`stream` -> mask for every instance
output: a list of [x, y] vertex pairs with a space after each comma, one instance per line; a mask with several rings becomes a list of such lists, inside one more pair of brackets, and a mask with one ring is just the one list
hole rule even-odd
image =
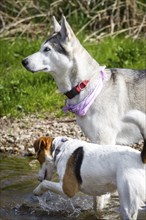
[[[53, 193], [49, 192], [45, 193], [42, 197], [37, 197], [33, 195], [33, 189], [38, 185], [37, 174], [39, 169], [39, 165], [37, 161], [33, 158], [29, 157], [25, 157], [11, 156], [0, 154], [0, 220], [64, 220], [95, 220], [97, 219], [93, 210], [93, 197], [82, 194], [77, 195], [71, 199], [67, 199]], [[107, 206], [99, 216], [98, 219], [106, 219], [119, 220], [119, 202], [117, 194], [113, 194], [110, 201]], [[140, 217], [140, 219], [146, 219]]]

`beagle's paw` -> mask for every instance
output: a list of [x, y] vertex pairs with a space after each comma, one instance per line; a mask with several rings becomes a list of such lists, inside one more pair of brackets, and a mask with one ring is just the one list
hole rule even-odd
[[33, 193], [34, 195], [39, 196], [43, 194], [44, 192], [48, 191], [48, 181], [46, 180], [44, 180], [34, 189]]
[[41, 169], [39, 172], [38, 177], [38, 179], [41, 183], [45, 178], [47, 173], [46, 169]]
[[38, 175], [38, 181], [42, 182], [45, 178], [45, 176], [43, 175]]
[[38, 186], [33, 190], [33, 194], [36, 196], [40, 196], [44, 193], [40, 190], [40, 185]]

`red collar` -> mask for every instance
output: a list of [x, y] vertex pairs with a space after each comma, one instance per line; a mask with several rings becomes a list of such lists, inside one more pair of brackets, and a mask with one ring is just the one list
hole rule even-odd
[[74, 88], [69, 91], [65, 93], [64, 94], [70, 99], [74, 98], [74, 97], [80, 93], [86, 86], [88, 84], [89, 80], [85, 80], [83, 81], [79, 84], [74, 87]]

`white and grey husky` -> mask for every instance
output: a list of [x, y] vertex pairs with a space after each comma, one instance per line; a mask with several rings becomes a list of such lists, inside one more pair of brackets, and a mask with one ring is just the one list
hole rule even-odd
[[[67, 98], [65, 109], [71, 111], [76, 114], [77, 123], [85, 134], [90, 140], [92, 142], [97, 143], [102, 145], [107, 144], [113, 145], [118, 144], [123, 144], [128, 145], [137, 142], [142, 138], [138, 128], [134, 124], [133, 126], [128, 123], [123, 123], [121, 119], [128, 110], [137, 109], [146, 112], [146, 70], [141, 70], [121, 69], [117, 68], [111, 69], [107, 69], [103, 66], [100, 66], [82, 46], [68, 23], [65, 17], [63, 17], [61, 27], [54, 16], [54, 32], [42, 45], [39, 51], [23, 59], [22, 64], [28, 70], [32, 72], [39, 72], [37, 71], [49, 72], [53, 77], [61, 93], [65, 94]], [[99, 199], [99, 208], [103, 208]]]
[[92, 142], [102, 144], [131, 144], [138, 141], [140, 137], [140, 133], [133, 124], [133, 127], [123, 123], [121, 119], [126, 112], [131, 109], [137, 109], [146, 112], [146, 70], [141, 70], [121, 69], [117, 68], [113, 69], [106, 69], [105, 67], [101, 67], [82, 46], [64, 17], [63, 17], [61, 27], [54, 17], [54, 32], [42, 45], [39, 51], [23, 59], [22, 63], [26, 69], [32, 72], [36, 72], [40, 71], [49, 72], [54, 78], [61, 93], [65, 94], [68, 98], [66, 104], [66, 109], [75, 113], [76, 115], [77, 122], [85, 134]]

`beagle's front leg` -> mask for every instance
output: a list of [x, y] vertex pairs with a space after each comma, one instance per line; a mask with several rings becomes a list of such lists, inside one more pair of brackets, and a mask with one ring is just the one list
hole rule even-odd
[[54, 165], [55, 164], [51, 162], [53, 161], [45, 161], [42, 166], [40, 170], [38, 175], [38, 179], [40, 182], [44, 180], [44, 179], [49, 180], [51, 180], [52, 176], [54, 172], [54, 167], [55, 169]]
[[59, 194], [63, 196], [65, 195], [62, 189], [62, 184], [60, 183], [52, 182], [47, 180], [43, 180], [34, 190], [34, 192], [33, 190], [34, 195], [39, 196], [43, 194], [43, 193], [47, 191], [51, 191], [55, 193]]
[[38, 175], [38, 179], [40, 182], [44, 180], [45, 179], [46, 171], [46, 163], [44, 163], [39, 171]]

